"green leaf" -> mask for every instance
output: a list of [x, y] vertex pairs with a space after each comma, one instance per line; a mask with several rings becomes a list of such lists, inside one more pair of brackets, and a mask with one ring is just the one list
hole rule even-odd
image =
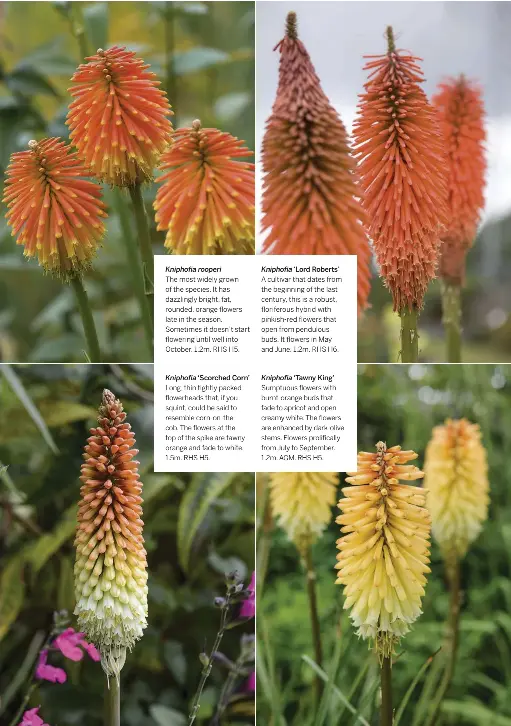
[[245, 92], [236, 92], [222, 96], [215, 102], [215, 112], [222, 120], [227, 121], [239, 116], [252, 101], [251, 93]]
[[7, 87], [14, 93], [29, 97], [39, 94], [53, 96], [59, 99], [60, 95], [54, 87], [39, 71], [34, 68], [26, 67], [19, 67], [5, 76], [4, 81]]
[[478, 701], [472, 700], [460, 701], [449, 700], [443, 703], [441, 710], [442, 713], [449, 715], [463, 718], [463, 721], [478, 726], [511, 726], [511, 718], [498, 714], [493, 710], [488, 708]]
[[187, 722], [186, 717], [180, 712], [167, 706], [160, 704], [152, 704], [149, 710], [151, 716], [158, 726], [184, 726]]
[[41, 45], [18, 62], [15, 66], [13, 70], [35, 69], [40, 74], [47, 76], [64, 76], [69, 79], [76, 69], [76, 64], [62, 51], [63, 37], [61, 36], [53, 39], [48, 43]]
[[76, 527], [76, 518], [77, 508], [74, 503], [66, 511], [53, 530], [39, 537], [37, 541], [27, 546], [25, 550], [25, 555], [26, 559], [31, 565], [34, 572], [37, 573], [54, 553], [58, 551], [63, 544], [73, 535]]
[[101, 48], [105, 49], [108, 44], [108, 25], [109, 23], [108, 2], [95, 2], [84, 7], [83, 12], [83, 19], [85, 27], [85, 34], [92, 47], [90, 51], [94, 53]]
[[180, 52], [176, 52], [173, 57], [175, 73], [179, 75], [183, 75], [203, 70], [227, 61], [229, 58], [229, 54], [217, 48], [203, 47], [195, 47], [188, 50]]
[[184, 571], [188, 572], [191, 554], [198, 533], [212, 503], [217, 498], [231, 485], [237, 474], [217, 473], [195, 473], [192, 480], [181, 501], [178, 517], [178, 552], [180, 564]]
[[90, 406], [85, 405], [75, 401], [52, 401], [40, 405], [46, 422], [49, 427], [60, 427], [80, 420], [95, 419], [97, 416], [97, 410]]
[[416, 686], [431, 664], [436, 655], [442, 650], [438, 649], [437, 651], [427, 658], [427, 659], [416, 674], [400, 703], [395, 715], [394, 726], [398, 726], [399, 723], [403, 715], [410, 698], [412, 695]]
[[2, 640], [17, 617], [22, 607], [24, 598], [25, 588], [23, 576], [23, 571], [25, 564], [25, 560], [22, 553], [18, 553], [4, 566], [0, 581], [0, 640]]
[[43, 438], [53, 453], [58, 454], [58, 448], [45, 422], [22, 383], [22, 382], [10, 365], [4, 364], [1, 369], [5, 378], [20, 401], [26, 410], [33, 422], [40, 432]]
[[164, 659], [169, 669], [177, 682], [182, 686], [185, 682], [187, 666], [186, 659], [183, 652], [183, 648], [182, 644], [176, 641], [167, 641], [164, 645]]

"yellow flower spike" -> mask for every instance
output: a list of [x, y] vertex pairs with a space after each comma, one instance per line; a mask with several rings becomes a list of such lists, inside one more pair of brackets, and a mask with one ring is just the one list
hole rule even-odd
[[468, 548], [478, 535], [488, 514], [489, 494], [488, 469], [486, 451], [481, 442], [481, 433], [478, 425], [470, 423], [467, 419], [454, 420], [448, 419], [444, 424], [434, 428], [431, 439], [426, 449], [425, 468], [425, 485], [428, 492], [428, 508], [431, 514], [433, 534], [446, 558], [454, 556], [459, 559], [465, 555]]
[[311, 544], [321, 533], [331, 519], [331, 508], [335, 503], [335, 495], [338, 482], [338, 474], [333, 472], [323, 473], [299, 472], [300, 473], [284, 472], [270, 474], [270, 495], [272, 510], [280, 525], [298, 548], [302, 549], [304, 543]]
[[414, 451], [402, 451], [400, 445], [389, 448], [382, 442], [378, 442], [375, 453], [360, 452], [358, 456], [358, 470], [347, 477], [346, 482], [351, 485], [342, 489], [344, 496], [337, 504], [342, 513], [335, 521], [341, 525], [342, 536], [337, 540], [337, 584], [344, 585], [345, 609], [351, 609], [350, 617], [360, 637], [374, 639], [379, 658], [389, 658], [399, 638], [408, 632], [411, 624], [421, 615], [421, 603], [429, 567], [430, 515], [425, 506], [426, 497], [424, 489], [399, 482], [419, 480], [425, 475], [420, 469], [406, 463], [418, 458]]

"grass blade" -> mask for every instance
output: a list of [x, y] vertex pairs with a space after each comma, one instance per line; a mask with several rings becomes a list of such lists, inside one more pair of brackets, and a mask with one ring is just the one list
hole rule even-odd
[[417, 684], [420, 680], [433, 661], [436, 655], [440, 652], [441, 648], [440, 648], [428, 657], [415, 676], [400, 703], [395, 715], [394, 726], [398, 726], [398, 725], [414, 690]]

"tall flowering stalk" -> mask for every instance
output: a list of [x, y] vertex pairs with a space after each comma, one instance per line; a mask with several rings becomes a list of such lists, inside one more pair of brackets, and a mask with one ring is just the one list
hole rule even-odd
[[433, 535], [438, 542], [445, 564], [450, 593], [450, 604], [445, 645], [446, 665], [443, 677], [431, 710], [429, 723], [433, 724], [453, 677], [456, 660], [461, 602], [460, 564], [470, 545], [479, 534], [488, 515], [489, 495], [488, 468], [486, 451], [482, 443], [479, 426], [464, 419], [457, 420], [447, 419], [444, 424], [434, 428], [426, 451], [425, 470], [425, 485], [428, 492], [428, 508], [431, 514]]
[[76, 548], [75, 579], [76, 606], [75, 611], [79, 625], [90, 641], [97, 646], [101, 655], [101, 663], [109, 681], [107, 702], [109, 711], [109, 726], [118, 726], [120, 705], [119, 692], [120, 673], [125, 661], [126, 653], [142, 635], [147, 623], [147, 575], [146, 552], [143, 545], [142, 496], [142, 484], [139, 479], [134, 436], [121, 403], [110, 391], [105, 390], [99, 407], [98, 426], [91, 429], [91, 435], [87, 440], [81, 472], [82, 483], [75, 543]]
[[414, 451], [403, 451], [400, 446], [388, 448], [384, 442], [377, 442], [376, 452], [359, 452], [357, 462], [357, 471], [348, 475], [346, 481], [350, 486], [342, 489], [344, 497], [337, 504], [342, 513], [335, 521], [341, 525], [342, 536], [337, 542], [337, 583], [344, 586], [345, 601], [344, 608], [351, 610], [350, 617], [360, 637], [372, 640], [381, 665], [382, 706], [380, 723], [384, 726], [391, 726], [393, 722], [391, 683], [391, 666], [394, 647], [421, 613], [421, 602], [429, 569], [430, 515], [425, 506], [426, 498], [422, 488], [403, 483], [421, 479], [425, 474], [417, 467], [408, 463], [418, 457]]
[[165, 245], [169, 251], [179, 254], [253, 254], [255, 250], [254, 239], [255, 191], [254, 164], [240, 160], [252, 154], [243, 142], [229, 134], [213, 128], [202, 128], [200, 121], [196, 119], [191, 127], [177, 130], [171, 148], [163, 155], [160, 168], [165, 172], [158, 180], [160, 184], [154, 205], [158, 230], [166, 230]]
[[[286, 532], [289, 538], [296, 546], [304, 564], [307, 582], [312, 635], [316, 663], [322, 665], [322, 649], [316, 589], [316, 578], [311, 549], [313, 544], [331, 520], [331, 508], [335, 503], [338, 474], [333, 472], [325, 473], [302, 472], [296, 473], [283, 472], [270, 474], [270, 499], [272, 511], [279, 524]], [[318, 676], [315, 680], [316, 697], [319, 701], [322, 685]]]
[[154, 266], [150, 231], [141, 191], [142, 182], [152, 181], [154, 169], [163, 153], [172, 141], [172, 126], [169, 118], [172, 113], [167, 97], [155, 75], [148, 70], [149, 66], [133, 52], [120, 47], [115, 46], [106, 50], [100, 49], [79, 66], [71, 80], [70, 93], [74, 100], [70, 105], [66, 122], [70, 130], [70, 137], [85, 165], [95, 177], [114, 186], [128, 188], [132, 201], [149, 299], [145, 302], [153, 311]]
[[271, 115], [267, 121], [262, 147], [262, 158], [264, 175], [262, 202], [263, 217], [262, 228], [269, 231], [264, 243], [263, 251], [274, 254], [353, 254], [358, 256], [358, 306], [360, 312], [366, 307], [370, 286], [370, 249], [362, 223], [366, 221], [360, 204], [354, 160], [351, 155], [345, 127], [323, 91], [308, 53], [302, 41], [298, 38], [296, 14], [292, 12], [287, 15], [286, 34], [276, 47], [280, 54], [278, 88]]
[[443, 319], [446, 332], [448, 360], [452, 362], [461, 362], [461, 290], [464, 284], [466, 256], [474, 241], [484, 202], [485, 173], [486, 169], [485, 148], [484, 107], [481, 89], [462, 74], [456, 78], [449, 78], [439, 86], [439, 90], [432, 100], [438, 112], [447, 154], [448, 223], [443, 238], [439, 270], [443, 285]]
[[6, 217], [18, 244], [24, 245], [24, 256], [35, 257], [43, 269], [71, 284], [75, 292], [87, 342], [90, 359], [94, 362], [100, 361], [100, 352], [93, 318], [82, 280], [83, 273], [90, 265], [105, 232], [104, 220], [106, 213], [100, 186], [84, 178], [88, 172], [75, 153], [60, 138], [48, 138], [40, 141], [30, 140], [28, 150], [12, 154], [6, 173], [5, 189], [3, 199], [8, 208]]
[[387, 27], [388, 50], [384, 55], [370, 56], [365, 68], [370, 73], [358, 106], [358, 115], [354, 125], [354, 145], [363, 192], [363, 205], [367, 215], [367, 230], [372, 239], [381, 274], [392, 295], [394, 308], [401, 316], [402, 360], [407, 363], [418, 359], [417, 317], [423, 305], [423, 299], [429, 283], [435, 276], [443, 227], [446, 222], [446, 192], [444, 147], [436, 112], [429, 102], [421, 86], [424, 80], [418, 58], [396, 49], [392, 29]]

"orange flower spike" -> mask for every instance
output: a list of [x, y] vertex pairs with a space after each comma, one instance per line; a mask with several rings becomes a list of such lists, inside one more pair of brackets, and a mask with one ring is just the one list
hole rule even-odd
[[88, 173], [73, 150], [57, 137], [37, 141], [29, 141], [29, 150], [12, 154], [7, 171], [3, 201], [8, 207], [6, 217], [18, 244], [24, 245], [24, 254], [28, 257], [36, 257], [44, 269], [58, 276], [65, 277], [80, 273], [89, 266], [105, 232], [103, 218], [107, 216], [101, 197], [101, 188], [94, 182], [83, 178]]
[[147, 70], [149, 66], [133, 52], [119, 47], [113, 47], [107, 50], [100, 49], [84, 63], [80, 65], [72, 78], [73, 84], [69, 90], [74, 99], [70, 106], [66, 122], [69, 127], [71, 140], [78, 150], [79, 154], [96, 178], [116, 186], [130, 186], [136, 183], [152, 180], [154, 168], [171, 141], [172, 126], [168, 116], [173, 115], [166, 94], [160, 88], [155, 74]]
[[440, 84], [438, 93], [432, 100], [438, 112], [447, 152], [448, 222], [440, 262], [440, 274], [446, 280], [458, 285], [463, 282], [466, 252], [473, 243], [484, 204], [484, 195], [486, 164], [484, 143], [486, 139], [484, 124], [484, 108], [481, 90], [462, 75], [457, 78], [451, 78]]
[[276, 47], [280, 53], [278, 90], [271, 114], [267, 122], [262, 147], [262, 157], [264, 174], [262, 204], [263, 213], [262, 228], [269, 231], [262, 251], [274, 254], [356, 254], [358, 258], [358, 299], [359, 311], [366, 307], [370, 286], [370, 249], [362, 223], [366, 219], [359, 200], [354, 160], [351, 155], [345, 127], [323, 91], [307, 50], [297, 35], [296, 14], [291, 12], [287, 17], [286, 34]]
[[179, 129], [175, 133], [172, 146], [163, 156], [160, 169], [167, 171], [157, 180], [160, 184], [154, 205], [156, 213], [157, 230], [167, 230], [165, 246], [175, 254], [253, 254], [255, 250], [255, 193], [254, 164], [238, 159], [252, 155], [242, 140], [213, 128], [202, 128], [199, 120], [195, 120], [190, 128]]
[[359, 172], [364, 192], [363, 203], [369, 220], [368, 231], [372, 239], [381, 273], [392, 293], [395, 310], [420, 309], [430, 280], [434, 278], [439, 254], [440, 238], [446, 219], [445, 153], [437, 115], [420, 85], [424, 80], [417, 58], [395, 49], [392, 28], [387, 29], [388, 53], [371, 57], [364, 69], [371, 72], [358, 106], [358, 115], [354, 125], [354, 146], [359, 163]]

